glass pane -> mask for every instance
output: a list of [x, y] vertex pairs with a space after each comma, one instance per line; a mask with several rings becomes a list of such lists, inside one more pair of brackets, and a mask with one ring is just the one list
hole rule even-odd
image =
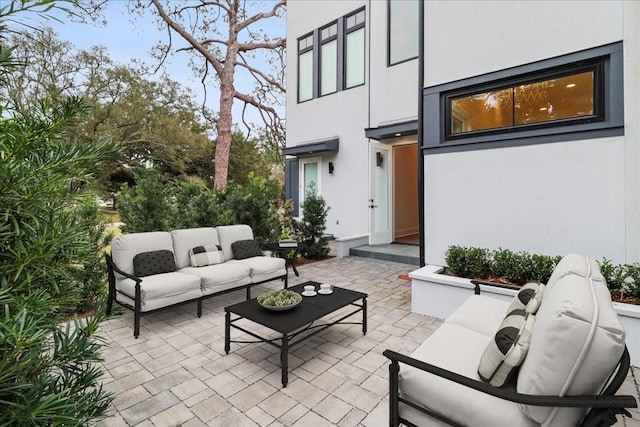
[[326, 43], [321, 46], [321, 73], [320, 77], [321, 85], [321, 95], [335, 92], [337, 89], [337, 40], [333, 40], [333, 41]]
[[346, 46], [345, 87], [350, 88], [364, 83], [365, 73], [365, 33], [364, 28], [362, 28], [347, 34]]
[[376, 150], [376, 163], [374, 175], [375, 185], [374, 203], [377, 207], [374, 210], [374, 232], [385, 232], [389, 230], [389, 225], [388, 208], [387, 206], [389, 194], [388, 181], [388, 167], [389, 169], [388, 152], [385, 150]]
[[508, 89], [486, 92], [464, 97], [453, 99], [451, 102], [451, 134], [499, 128], [513, 125], [513, 88]]
[[518, 86], [514, 88], [515, 108], [515, 125], [534, 123], [594, 115], [594, 71], [577, 74]]
[[390, 52], [389, 63], [393, 64], [411, 58], [417, 57], [418, 53], [418, 0], [393, 0], [390, 2], [389, 33]]
[[309, 51], [299, 55], [298, 92], [298, 101], [300, 102], [311, 99], [313, 96], [313, 51]]
[[304, 190], [304, 197], [306, 198], [307, 192], [312, 191], [317, 195], [318, 185], [318, 163], [305, 163], [303, 166], [303, 170], [304, 178], [303, 176]]

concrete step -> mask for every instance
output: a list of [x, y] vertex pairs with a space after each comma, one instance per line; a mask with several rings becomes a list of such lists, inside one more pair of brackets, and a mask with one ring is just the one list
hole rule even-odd
[[349, 249], [349, 255], [355, 257], [367, 258], [382, 261], [398, 263], [419, 266], [419, 247], [414, 245], [398, 244], [387, 244], [385, 245], [365, 245], [354, 247]]

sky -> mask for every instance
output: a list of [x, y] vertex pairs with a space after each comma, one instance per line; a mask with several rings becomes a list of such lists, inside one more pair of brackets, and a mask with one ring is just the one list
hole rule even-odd
[[[149, 12], [144, 16], [130, 15], [127, 9], [128, 0], [109, 0], [105, 12], [106, 26], [71, 21], [65, 14], [59, 11], [52, 13], [59, 21], [53, 19], [43, 20], [31, 15], [27, 24], [35, 26], [48, 25], [58, 33], [60, 40], [71, 42], [77, 49], [87, 49], [95, 45], [105, 46], [113, 62], [120, 65], [130, 64], [135, 57], [151, 64], [157, 63], [149, 54], [153, 46], [160, 40], [167, 40], [167, 30], [160, 30]], [[171, 56], [165, 64], [167, 76], [194, 91], [196, 101], [200, 105], [205, 95], [200, 81], [188, 66], [188, 53], [179, 53]], [[271, 18], [259, 21], [265, 31], [272, 37], [286, 35], [286, 19]], [[236, 85], [239, 91], [250, 92], [253, 85], [251, 78], [236, 72]], [[207, 106], [214, 111], [218, 111], [218, 91], [210, 85], [208, 89]], [[239, 123], [243, 104], [236, 100], [234, 104], [234, 122]], [[267, 0], [256, 4], [259, 11], [269, 10], [274, 0]], [[257, 112], [248, 111], [249, 122], [262, 123]], [[186, 46], [186, 42], [174, 34], [173, 38], [174, 46]], [[284, 107], [279, 107], [280, 116], [284, 118]]]

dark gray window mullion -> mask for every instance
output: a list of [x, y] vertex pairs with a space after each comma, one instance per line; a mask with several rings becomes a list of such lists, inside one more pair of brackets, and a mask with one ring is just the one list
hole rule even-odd
[[285, 199], [292, 200], [292, 213], [295, 217], [299, 215], [299, 160], [297, 159], [287, 159], [285, 167]]
[[313, 31], [313, 97], [314, 99], [318, 97], [320, 92], [320, 88], [319, 86], [320, 82], [319, 78], [320, 74], [320, 32], [318, 28]]
[[338, 71], [337, 76], [337, 90], [339, 91], [344, 89], [345, 73], [345, 51], [344, 46], [345, 42], [344, 21], [344, 17], [342, 17], [337, 20], [337, 67]]

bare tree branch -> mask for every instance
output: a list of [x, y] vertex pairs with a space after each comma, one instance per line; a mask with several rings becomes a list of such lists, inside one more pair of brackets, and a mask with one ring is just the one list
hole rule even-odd
[[249, 18], [238, 24], [237, 28], [237, 32], [239, 32], [250, 25], [262, 19], [263, 19], [275, 16], [279, 8], [284, 8], [286, 4], [286, 0], [280, 0], [272, 9], [270, 12], [265, 13], [261, 12]]
[[249, 51], [259, 49], [275, 49], [281, 47], [286, 47], [286, 39], [279, 38], [272, 42], [268, 42], [238, 43], [238, 51]]

